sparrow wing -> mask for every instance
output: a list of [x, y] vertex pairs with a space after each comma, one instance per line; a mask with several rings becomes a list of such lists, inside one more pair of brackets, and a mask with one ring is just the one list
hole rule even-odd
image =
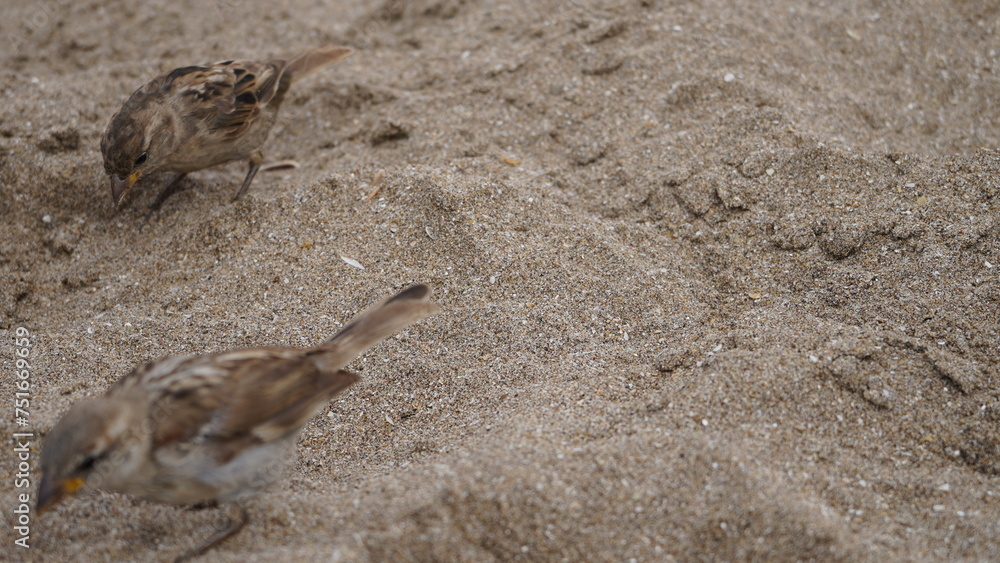
[[199, 356], [167, 358], [143, 366], [125, 378], [109, 394], [128, 392], [129, 388], [140, 385], [155, 397], [151, 405], [149, 419], [155, 425], [153, 447], [199, 441], [231, 441], [245, 438], [264, 443], [279, 439], [297, 430], [335, 396], [360, 379], [356, 374], [341, 370], [325, 374], [299, 350], [291, 348], [262, 348]]
[[107, 392], [109, 396], [153, 396], [148, 419], [153, 425], [153, 447], [193, 445], [210, 441], [225, 447], [217, 448], [222, 458], [239, 453], [247, 442], [265, 443], [280, 439], [298, 430], [335, 396], [359, 380], [359, 376], [341, 368], [359, 355], [396, 331], [437, 311], [438, 307], [430, 301], [431, 289], [424, 285], [416, 285], [406, 289], [359, 315], [326, 343], [305, 350], [279, 347], [252, 349], [197, 356], [168, 357], [143, 365], [124, 377]]
[[[153, 449], [171, 445], [179, 447], [209, 441], [233, 444], [232, 453], [238, 452], [245, 441], [263, 443], [279, 439], [297, 430], [335, 396], [360, 379], [356, 374], [341, 370], [331, 373], [320, 372], [315, 363], [303, 356], [301, 350], [290, 348], [262, 348], [199, 356], [169, 357], [145, 364], [123, 378], [109, 390], [108, 396], [139, 396], [133, 391], [140, 387], [146, 395], [152, 394], [148, 418], [143, 424], [152, 424]], [[226, 457], [227, 448], [222, 448], [219, 455]]]
[[269, 348], [231, 352], [215, 355], [211, 363], [214, 367], [226, 371], [233, 387], [224, 391], [228, 395], [218, 418], [213, 420], [208, 435], [225, 438], [248, 433], [265, 442], [278, 439], [300, 428], [335, 396], [360, 379], [357, 375], [343, 369], [352, 360], [393, 333], [438, 311], [438, 306], [430, 302], [431, 290], [427, 285], [415, 285], [404, 290], [360, 314], [327, 342], [309, 349]]
[[287, 64], [282, 60], [275, 60], [264, 63], [245, 60], [230, 60], [207, 65], [178, 68], [162, 76], [157, 86], [164, 91], [176, 91], [185, 113], [209, 121], [212, 128], [223, 132], [228, 137], [237, 137], [246, 131], [281, 90], [289, 86], [281, 79]]
[[183, 67], [164, 74], [145, 87], [150, 91], [177, 92], [184, 113], [209, 121], [212, 129], [223, 132], [226, 137], [235, 138], [246, 132], [269, 104], [280, 106], [289, 87], [296, 82], [346, 58], [353, 52], [350, 48], [327, 45], [300, 53], [289, 61], [279, 59], [263, 62], [244, 60], [229, 60], [206, 65]]
[[261, 115], [262, 109], [272, 101], [282, 83], [281, 79], [285, 68], [285, 60], [275, 60], [264, 63], [250, 61], [230, 61], [213, 65], [232, 77], [233, 83], [226, 95], [217, 102], [218, 111], [213, 128], [224, 132], [229, 137], [237, 137], [248, 129], [255, 119]]
[[251, 435], [263, 442], [277, 440], [298, 429], [317, 413], [335, 396], [360, 380], [359, 376], [347, 371], [322, 372], [310, 359], [303, 357], [301, 350], [291, 349], [259, 349], [223, 354], [217, 358], [223, 362], [232, 362], [229, 378], [233, 383], [230, 396], [208, 431], [208, 437], [224, 439], [245, 434]]

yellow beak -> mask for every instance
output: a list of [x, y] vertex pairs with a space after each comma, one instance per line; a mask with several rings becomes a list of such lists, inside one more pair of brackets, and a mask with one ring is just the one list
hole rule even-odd
[[110, 175], [110, 182], [113, 199], [115, 205], [119, 204], [124, 196], [138, 180], [141, 177], [142, 171], [137, 169], [126, 178], [122, 178], [116, 175]]
[[43, 478], [36, 507], [36, 514], [40, 515], [59, 502], [65, 495], [74, 495], [82, 486], [85, 482], [85, 478], [77, 477], [63, 482], [54, 486]]
[[84, 483], [85, 479], [81, 477], [79, 477], [72, 479], [68, 480], [63, 483], [62, 488], [65, 493], [71, 495], [75, 494]]

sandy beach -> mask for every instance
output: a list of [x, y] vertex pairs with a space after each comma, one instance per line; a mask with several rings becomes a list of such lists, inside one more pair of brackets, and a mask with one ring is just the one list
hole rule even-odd
[[[0, 457], [3, 559], [13, 561], [168, 561], [201, 542], [223, 516], [105, 494], [74, 498], [30, 522], [30, 550], [15, 546], [18, 495], [37, 492], [39, 443], [72, 403], [103, 391], [137, 365], [164, 356], [270, 345], [308, 346], [325, 340], [361, 309], [412, 283], [429, 283], [443, 312], [397, 334], [349, 366], [364, 378], [306, 425], [283, 480], [248, 504], [251, 521], [241, 533], [205, 556], [204, 561], [980, 561], [1000, 559], [1000, 12], [991, 2], [674, 2], [666, 0], [403, 0], [264, 3], [238, 0], [119, 3], [14, 0], [5, 4], [0, 29], [0, 336], [6, 454]], [[246, 172], [242, 162], [192, 173], [157, 214], [146, 211], [169, 174], [146, 176], [118, 210], [112, 203], [99, 145], [109, 118], [138, 86], [172, 68], [232, 58], [278, 59], [327, 42], [357, 49], [349, 59], [294, 87], [265, 148], [265, 161], [296, 160], [297, 169], [261, 172], [244, 198], [230, 203]], [[14, 418], [17, 328], [29, 334], [31, 398], [25, 425]], [[17, 487], [16, 432], [33, 432], [30, 487]]]

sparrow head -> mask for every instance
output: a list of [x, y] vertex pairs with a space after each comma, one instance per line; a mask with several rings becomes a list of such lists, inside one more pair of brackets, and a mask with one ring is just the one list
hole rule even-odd
[[168, 106], [154, 99], [155, 95], [140, 90], [135, 93], [112, 118], [101, 142], [105, 172], [110, 176], [110, 184], [114, 204], [118, 205], [124, 196], [143, 175], [156, 171], [169, 156], [174, 134], [174, 120]]
[[101, 464], [107, 461], [114, 462], [111, 458], [118, 445], [122, 443], [131, 425], [129, 418], [131, 410], [127, 404], [103, 398], [85, 400], [75, 404], [52, 429], [46, 437], [41, 450], [41, 464], [42, 474], [36, 510], [39, 515], [68, 495], [73, 495], [90, 479], [100, 472]]

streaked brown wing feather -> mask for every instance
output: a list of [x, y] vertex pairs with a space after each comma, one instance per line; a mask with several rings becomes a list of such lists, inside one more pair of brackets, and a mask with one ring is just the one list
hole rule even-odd
[[[218, 430], [233, 432], [247, 431], [264, 443], [277, 440], [298, 429], [310, 419], [335, 396], [361, 379], [356, 374], [343, 370], [332, 373], [320, 373], [311, 361], [305, 360], [299, 365], [302, 369], [298, 377], [284, 377], [276, 373], [278, 377], [268, 378], [266, 372], [259, 374], [260, 389], [247, 386], [247, 399], [234, 403], [235, 408], [226, 413], [224, 424]], [[264, 402], [253, 399], [257, 393], [270, 393], [268, 401]], [[262, 407], [266, 414], [260, 418]]]
[[150, 416], [156, 423], [153, 439], [153, 449], [158, 448], [167, 444], [188, 442], [200, 436], [211, 422], [217, 410], [224, 406], [223, 402], [231, 383], [223, 378], [213, 385], [192, 386], [188, 389], [172, 391], [162, 395], [151, 407]]
[[253, 61], [242, 60], [218, 62], [210, 65], [179, 68], [162, 76], [157, 87], [164, 89], [173, 88], [179, 95], [180, 99], [191, 98], [196, 102], [184, 105], [190, 115], [210, 122], [213, 129], [225, 132], [226, 137], [237, 137], [246, 131], [261, 114], [263, 110], [279, 92], [286, 63], [282, 60], [275, 60], [263, 63]]
[[227, 65], [234, 81], [228, 94], [219, 101], [219, 111], [214, 124], [215, 129], [226, 131], [226, 136], [235, 137], [245, 132], [260, 115], [263, 108], [271, 102], [274, 97], [286, 63], [280, 59], [264, 63], [259, 63], [248, 61], [239, 61]]
[[217, 367], [210, 360], [212, 356], [175, 356], [157, 360], [141, 365], [122, 378], [108, 390], [107, 396], [147, 396], [151, 397], [149, 418], [156, 425], [153, 429], [153, 448], [172, 443], [181, 443], [193, 440], [203, 432], [217, 410], [223, 406], [224, 398], [231, 394], [230, 389], [235, 382], [229, 379], [225, 370]]
[[314, 362], [299, 350], [288, 348], [263, 348], [200, 356], [166, 358], [141, 366], [118, 382], [108, 394], [126, 393], [137, 387], [157, 392], [151, 408], [151, 418], [155, 422], [154, 447], [200, 440], [230, 442], [241, 438], [259, 442], [271, 442], [297, 430], [334, 396], [361, 378], [347, 371], [321, 372]]
[[151, 419], [155, 422], [153, 448], [171, 444], [183, 447], [185, 443], [212, 442], [218, 445], [220, 459], [244, 450], [248, 442], [264, 443], [280, 439], [297, 430], [332, 398], [360, 379], [357, 375], [342, 369], [348, 362], [404, 326], [437, 312], [438, 306], [430, 302], [431, 289], [424, 285], [414, 285], [363, 312], [326, 343], [304, 350], [277, 347], [245, 350], [198, 356], [164, 358], [138, 367], [109, 389], [108, 396], [152, 395]]
[[348, 372], [322, 373], [311, 359], [300, 356], [294, 359], [276, 358], [264, 361], [251, 361], [242, 363], [234, 369], [230, 376], [239, 382], [221, 415], [211, 424], [210, 436], [224, 438], [251, 432], [265, 442], [278, 439], [301, 426], [323, 405], [335, 395], [359, 379]]

